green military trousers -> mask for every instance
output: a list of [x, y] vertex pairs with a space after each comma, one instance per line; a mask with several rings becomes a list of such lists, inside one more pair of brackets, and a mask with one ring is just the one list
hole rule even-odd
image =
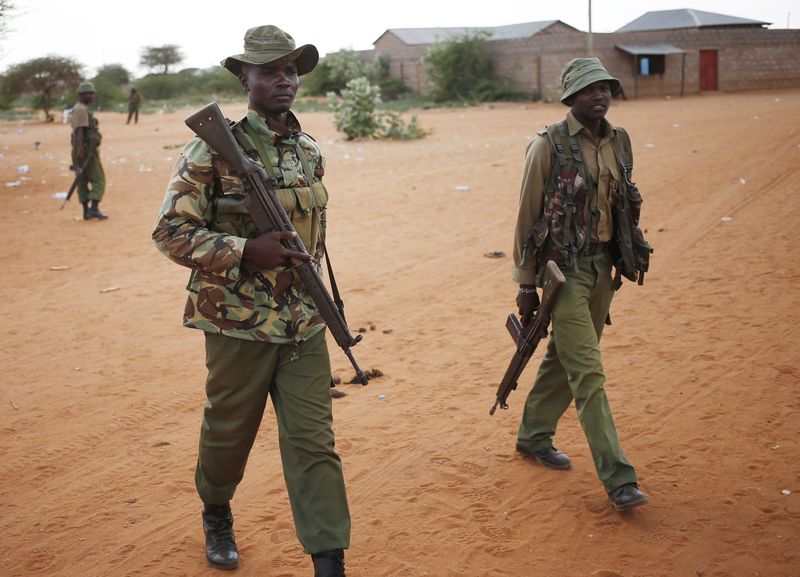
[[331, 371], [324, 330], [305, 341], [284, 345], [244, 340], [206, 332], [207, 398], [201, 430], [195, 480], [198, 492], [204, 503], [223, 504], [232, 499], [236, 488], [243, 476], [246, 463], [262, 420], [268, 395], [272, 401], [277, 420], [281, 460], [297, 535], [307, 554], [314, 554], [349, 547], [350, 520], [341, 462], [334, 449], [332, 406], [330, 393]]
[[579, 419], [587, 439], [598, 475], [608, 492], [626, 483], [637, 482], [635, 470], [627, 460], [620, 445], [604, 387], [605, 380], [599, 343], [612, 298], [611, 281], [611, 258], [605, 253], [594, 256], [578, 257], [576, 271], [572, 266], [561, 269], [566, 279], [552, 313], [552, 330], [550, 339], [533, 387], [527, 398], [518, 433], [518, 443], [527, 450], [536, 451], [551, 447], [558, 421], [574, 399]]
[[[81, 203], [93, 200], [100, 202], [104, 195], [106, 182], [105, 177], [104, 170], [99, 157], [99, 152], [96, 152], [92, 157], [85, 171], [79, 181], [77, 186], [78, 198]], [[77, 160], [77, 155], [73, 149], [72, 160], [73, 164], [77, 166], [81, 164]]]

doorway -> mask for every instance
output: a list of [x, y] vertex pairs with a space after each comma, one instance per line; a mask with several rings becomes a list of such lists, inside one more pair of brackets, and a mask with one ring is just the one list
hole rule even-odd
[[718, 50], [699, 50], [699, 85], [700, 91], [714, 91], [718, 90]]

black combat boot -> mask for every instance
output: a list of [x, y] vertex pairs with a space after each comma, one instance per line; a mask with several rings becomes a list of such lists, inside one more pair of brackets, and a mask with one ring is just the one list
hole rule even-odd
[[83, 219], [86, 220], [92, 218], [91, 213], [90, 215], [90, 210], [88, 201], [85, 201], [81, 203], [83, 207]]
[[102, 220], [108, 219], [108, 216], [100, 211], [97, 200], [92, 200], [91, 207], [89, 213], [89, 218], [96, 218]]
[[233, 518], [230, 505], [226, 503], [225, 505], [215, 505], [205, 504], [202, 515], [205, 538], [206, 557], [210, 565], [217, 568], [228, 570], [237, 568], [239, 564], [239, 553], [235, 542], [233, 530]]
[[344, 553], [342, 549], [338, 549], [333, 551], [311, 555], [315, 572], [313, 577], [345, 577], [344, 560]]

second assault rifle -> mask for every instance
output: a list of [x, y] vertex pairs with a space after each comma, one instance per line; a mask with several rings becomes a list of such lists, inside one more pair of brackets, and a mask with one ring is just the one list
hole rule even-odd
[[85, 159], [81, 165], [71, 165], [70, 169], [76, 172], [75, 177], [60, 208], [63, 209], [67, 202], [69, 202], [80, 181], [88, 167], [95, 153], [96, 146], [91, 146], [88, 151]]
[[543, 278], [542, 300], [532, 319], [523, 327], [519, 319], [513, 314], [508, 315], [506, 327], [516, 344], [516, 351], [497, 390], [495, 403], [490, 410], [490, 415], [494, 414], [498, 406], [503, 409], [508, 409], [507, 399], [512, 390], [517, 388], [519, 378], [535, 351], [540, 341], [546, 336], [551, 314], [559, 292], [566, 281], [562, 273], [553, 261], [547, 261]]
[[[296, 232], [293, 225], [276, 194], [271, 181], [263, 169], [246, 158], [237, 143], [224, 116], [216, 103], [211, 103], [185, 119], [186, 125], [212, 148], [240, 177], [244, 187], [248, 212], [261, 233], [275, 231]], [[352, 336], [344, 318], [343, 311], [331, 297], [313, 263], [309, 261], [304, 261], [295, 268], [337, 344], [345, 353], [355, 370], [357, 380], [366, 386], [368, 378], [359, 367], [350, 349], [361, 340], [362, 335]], [[291, 239], [280, 241], [288, 248], [295, 251], [307, 253], [306, 249], [298, 235]]]

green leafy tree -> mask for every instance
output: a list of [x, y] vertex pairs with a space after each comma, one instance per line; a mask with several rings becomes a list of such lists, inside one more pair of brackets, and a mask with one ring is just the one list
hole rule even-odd
[[400, 79], [390, 78], [389, 69], [390, 60], [388, 55], [380, 55], [372, 61], [366, 61], [359, 56], [357, 52], [350, 50], [342, 50], [324, 57], [314, 70], [302, 79], [301, 86], [305, 95], [322, 95], [332, 92], [339, 94], [346, 88], [348, 82], [356, 78], [364, 77], [381, 88], [382, 97], [392, 101], [408, 90]]
[[328, 98], [334, 113], [334, 120], [336, 128], [347, 136], [348, 140], [360, 138], [412, 139], [423, 137], [429, 133], [420, 127], [415, 116], [407, 126], [397, 112], [381, 112], [376, 108], [381, 101], [379, 87], [370, 83], [366, 77], [359, 77], [349, 81], [339, 97], [333, 92], [328, 93]]
[[472, 101], [491, 93], [491, 85], [495, 82], [493, 62], [490, 54], [485, 45], [489, 34], [483, 30], [475, 34], [464, 34], [454, 38], [433, 44], [428, 50], [423, 58], [423, 63], [427, 65], [427, 74], [432, 87], [432, 96], [436, 102], [454, 101]]
[[102, 79], [122, 88], [129, 84], [131, 79], [131, 74], [122, 64], [109, 64], [99, 68], [93, 80], [96, 81]]
[[343, 50], [327, 55], [321, 60], [313, 71], [304, 77], [301, 83], [304, 92], [310, 95], [322, 95], [330, 92], [341, 93], [349, 81], [355, 78], [367, 76], [366, 63], [362, 61], [353, 50]]
[[82, 66], [77, 62], [69, 58], [54, 56], [49, 56], [32, 60], [12, 66], [4, 77], [3, 88], [5, 93], [16, 98], [25, 95], [32, 95], [34, 99], [34, 106], [44, 111], [46, 117], [49, 121], [53, 118], [50, 112], [54, 107], [56, 102], [64, 102], [72, 95], [83, 78], [82, 73]]
[[144, 47], [141, 53], [140, 64], [151, 69], [163, 66], [162, 74], [167, 74], [169, 71], [169, 66], [182, 62], [184, 58], [177, 45], [165, 45], [158, 47]]
[[116, 109], [121, 111], [125, 109], [125, 105], [127, 101], [127, 95], [126, 90], [131, 78], [130, 73], [121, 64], [109, 64], [98, 69], [97, 73], [92, 80], [95, 86], [96, 93], [95, 108], [102, 110], [109, 110]]
[[178, 98], [182, 100], [205, 99], [216, 99], [221, 96], [228, 96], [241, 95], [243, 90], [237, 78], [225, 69], [221, 67], [211, 67], [204, 69], [192, 68], [184, 69], [177, 73], [163, 74], [149, 74], [135, 81], [136, 86], [145, 99], [154, 101], [159, 100], [166, 100]]
[[153, 100], [166, 100], [180, 96], [182, 94], [186, 94], [187, 88], [182, 82], [180, 76], [176, 74], [149, 74], [137, 80], [137, 87], [144, 99]]

